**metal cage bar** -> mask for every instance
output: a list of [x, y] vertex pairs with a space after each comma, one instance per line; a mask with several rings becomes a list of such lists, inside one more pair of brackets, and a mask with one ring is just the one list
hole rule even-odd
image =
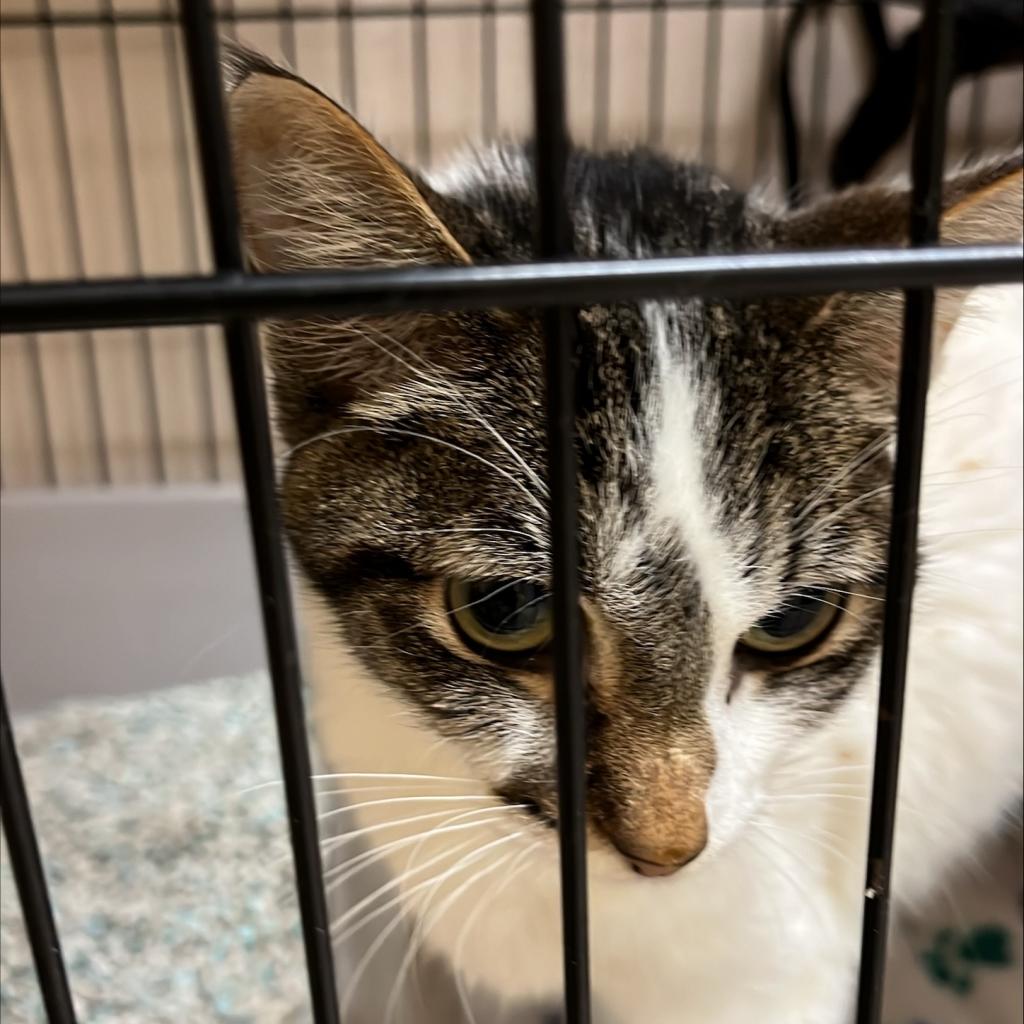
[[[30, 333], [24, 340], [29, 364], [33, 403], [36, 413], [36, 426], [40, 439], [42, 464], [44, 481], [48, 487], [55, 488], [59, 484], [55, 449], [50, 420], [49, 400], [43, 370], [39, 339]], [[24, 232], [22, 227], [18, 185], [13, 164], [3, 99], [0, 94], [0, 159], [3, 175], [9, 189], [10, 205], [6, 207], [11, 240], [11, 255], [15, 264], [15, 271], [20, 279], [26, 279], [29, 274]]]
[[76, 1019], [59, 940], [32, 820], [31, 812], [17, 753], [2, 680], [0, 678], [0, 810], [3, 816], [4, 832], [43, 1003], [50, 1024], [74, 1024]]
[[485, 0], [480, 17], [480, 54], [481, 130], [483, 138], [490, 139], [496, 135], [498, 120], [498, 56], [497, 9], [496, 0]]
[[[298, 648], [276, 498], [272, 448], [259, 345], [253, 322], [241, 315], [226, 321], [224, 331], [258, 581], [260, 602], [270, 670], [313, 1015], [318, 1024], [338, 1024], [339, 1017], [312, 781], [312, 773], [304, 710]], [[215, 261], [219, 270], [242, 274], [244, 262], [224, 106], [217, 39], [209, 0], [186, 0], [181, 8], [207, 214]]]
[[646, 138], [649, 145], [656, 147], [662, 143], [665, 130], [665, 113], [667, 97], [667, 67], [668, 29], [667, 8], [665, 0], [653, 0], [648, 27], [649, 34], [648, 43], [647, 121]]
[[[881, 1018], [890, 899], [890, 885], [912, 603], [917, 561], [917, 536], [927, 397], [930, 375], [935, 297], [934, 286], [907, 291], [905, 300], [896, 443], [886, 585], [880, 685], [868, 844], [856, 1024], [875, 1024]], [[952, 59], [952, 0], [929, 0], [925, 7], [912, 159], [912, 195], [909, 230], [911, 245], [933, 244], [939, 239], [947, 110]]]
[[[553, 654], [557, 749], [558, 827], [560, 853], [564, 994], [567, 1024], [588, 1024], [590, 1017], [589, 947], [587, 899], [586, 752], [577, 523], [577, 476], [575, 434], [575, 316], [567, 305], [546, 308], [543, 313], [551, 535]], [[564, 71], [564, 17], [561, 0], [534, 0], [532, 12], [533, 74], [538, 212], [537, 249], [541, 258], [565, 257], [572, 253], [573, 238], [566, 195], [566, 172], [569, 152]]]
[[[183, 85], [179, 78], [180, 44], [176, 20], [161, 28], [161, 43], [167, 75], [167, 94], [173, 143], [180, 169], [177, 185], [180, 207], [185, 213], [181, 220], [184, 231], [185, 256], [190, 267], [197, 268], [201, 265], [202, 251], [195, 218], [191, 214], [194, 204], [194, 192], [190, 160], [190, 128]], [[221, 457], [218, 447], [211, 344], [204, 326], [194, 326], [192, 334], [197, 380], [201, 405], [201, 420], [206, 442], [205, 459], [208, 479], [215, 482], [222, 479]], [[163, 8], [172, 8], [173, 0], [163, 0]]]
[[[132, 165], [126, 96], [121, 65], [121, 51], [118, 26], [114, 20], [114, 0], [101, 0], [101, 12], [109, 18], [103, 29], [104, 60], [113, 107], [114, 142], [121, 174], [122, 206], [126, 214], [126, 237], [131, 274], [143, 276], [142, 234], [140, 230], [136, 181]], [[141, 327], [134, 333], [141, 365], [141, 381], [146, 400], [145, 404], [153, 471], [158, 483], [168, 483], [167, 461], [161, 419], [161, 405], [158, 387], [153, 337], [149, 328]]]
[[700, 160], [706, 164], [713, 165], [717, 154], [717, 118], [719, 106], [720, 75], [723, 21], [723, 0], [707, 0], [701, 101], [702, 113], [701, 123]]
[[355, 43], [355, 27], [352, 0], [339, 0], [336, 11], [338, 26], [338, 46], [340, 62], [340, 97], [349, 110], [354, 112], [357, 107], [357, 49]]
[[829, 252], [767, 253], [590, 261], [558, 261], [509, 265], [307, 272], [258, 276], [227, 272], [211, 276], [72, 282], [5, 286], [0, 297], [0, 332], [52, 331], [93, 327], [216, 322], [239, 316], [261, 318], [356, 312], [366, 314], [501, 307], [514, 308], [703, 295], [718, 298], [743, 298], [936, 286], [971, 286], [1019, 281], [1024, 263], [1024, 246], [1014, 243], [982, 246], [932, 246], [915, 249], [842, 250]]
[[[57, 42], [57, 29], [53, 20], [50, 0], [40, 0], [40, 16], [47, 19], [48, 27], [42, 38], [46, 68], [48, 98], [52, 110], [58, 143], [58, 165], [60, 178], [61, 198], [68, 227], [67, 241], [72, 263], [72, 272], [78, 277], [84, 277], [86, 262], [79, 201], [74, 185], [74, 175], [67, 108]], [[91, 330], [83, 330], [80, 335], [87, 384], [89, 420], [99, 477], [103, 484], [113, 483], [109, 439], [100, 380], [97, 340]]]

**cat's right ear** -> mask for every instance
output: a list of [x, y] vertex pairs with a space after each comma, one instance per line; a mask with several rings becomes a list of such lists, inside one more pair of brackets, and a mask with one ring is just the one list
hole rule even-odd
[[467, 254], [428, 205], [405, 170], [352, 116], [305, 82], [260, 60], [230, 90], [228, 102], [234, 169], [247, 252], [255, 268], [262, 271], [361, 266], [392, 266], [422, 263], [469, 263]]
[[[900, 354], [903, 301], [901, 292], [842, 293], [808, 303], [805, 330], [828, 340], [844, 359], [844, 367], [879, 385], [887, 397], [894, 397]], [[814, 249], [837, 246], [873, 247], [905, 245], [910, 208], [910, 190], [878, 186], [856, 186], [781, 219], [779, 240], [783, 248]], [[1019, 152], [969, 168], [947, 178], [942, 194], [941, 240], [967, 245], [1018, 241], [1022, 236], [1022, 208], [1024, 204], [1024, 156]], [[938, 290], [935, 309], [935, 339], [939, 346], [959, 317], [968, 290], [951, 288]]]
[[[426, 200], [408, 173], [353, 117], [313, 87], [257, 55], [228, 44], [224, 61], [233, 164], [247, 257], [253, 269], [263, 272], [321, 269], [470, 263], [468, 255]], [[409, 314], [384, 318], [318, 318], [267, 324], [265, 332], [280, 426], [287, 440], [300, 438], [357, 399], [393, 390], [409, 373], [411, 363], [438, 365], [458, 349], [457, 338], [466, 332], [454, 314]]]

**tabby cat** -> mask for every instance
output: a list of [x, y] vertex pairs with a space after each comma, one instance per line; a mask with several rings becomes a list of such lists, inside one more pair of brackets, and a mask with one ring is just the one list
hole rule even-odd
[[[599, 1024], [838, 1024], [849, 1020], [856, 972], [886, 553], [902, 299], [898, 292], [742, 302], [693, 299], [611, 302], [578, 311], [577, 445], [588, 740], [588, 809], [593, 990]], [[280, 494], [304, 608], [314, 723], [329, 794], [347, 793], [323, 818], [344, 1020], [384, 1023], [558, 1019], [561, 986], [542, 344], [537, 314], [491, 310], [268, 323], [266, 335], [282, 451]], [[1016, 808], [1022, 792], [1021, 287], [940, 293], [925, 462], [923, 524], [898, 822], [895, 893], [901, 912], [926, 899]], [[311, 86], [254, 55], [234, 49], [228, 56], [230, 126], [248, 256], [258, 271], [523, 261], [530, 257], [535, 213], [529, 147], [484, 149], [433, 175], [403, 168], [352, 117]], [[566, 192], [581, 258], [901, 244], [909, 210], [905, 187], [858, 187], [791, 214], [733, 188], [709, 170], [641, 151], [572, 154]], [[961, 244], [1021, 238], [1021, 153], [956, 172], [945, 186], [943, 236]]]

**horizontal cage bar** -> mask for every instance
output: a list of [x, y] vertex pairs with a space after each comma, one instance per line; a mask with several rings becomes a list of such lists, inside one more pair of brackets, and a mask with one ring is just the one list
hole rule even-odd
[[938, 246], [904, 249], [679, 257], [614, 261], [562, 261], [501, 266], [439, 267], [357, 271], [330, 271], [259, 276], [229, 271], [212, 276], [60, 282], [7, 286], [0, 291], [0, 329], [3, 333], [219, 322], [243, 315], [263, 319], [314, 315], [393, 313], [402, 311], [593, 304], [669, 296], [748, 298], [841, 291], [891, 290], [918, 287], [975, 286], [1019, 281], [1024, 273], [1024, 248], [1019, 243], [988, 246]]

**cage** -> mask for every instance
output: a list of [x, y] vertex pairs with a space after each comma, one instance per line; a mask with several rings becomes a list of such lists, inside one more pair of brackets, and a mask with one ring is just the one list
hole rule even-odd
[[[1018, 280], [1020, 248], [824, 254], [816, 261], [734, 255], [586, 267], [565, 261], [572, 249], [558, 201], [568, 141], [599, 150], [640, 145], [714, 166], [742, 187], [755, 187], [780, 205], [805, 203], [849, 181], [910, 172], [921, 207], [911, 227], [914, 244], [936, 242], [934, 196], [944, 164], [1020, 143], [1024, 115], [1019, 38], [980, 58], [949, 43], [957, 5], [784, 3], [777, 0], [584, 0], [526, 5], [518, 0], [352, 0], [173, 4], [159, 0], [3, 0], [2, 98], [4, 323], [0, 453], [5, 509], [3, 664], [13, 708], [26, 711], [69, 696], [148, 689], [270, 665], [314, 1020], [338, 1020], [302, 701], [278, 530], [266, 409], [251, 323], [263, 316], [311, 311], [490, 305], [545, 305], [552, 424], [570, 407], [572, 380], [564, 308], [597, 300], [606, 287], [627, 300], [674, 292], [745, 296], [899, 285], [909, 289], [896, 479], [878, 753], [874, 781], [858, 1022], [879, 1020], [913, 549], [931, 306], [935, 286]], [[397, 157], [415, 166], [443, 166], [467, 141], [536, 136], [541, 225], [539, 263], [518, 274], [418, 272], [267, 282], [243, 274], [216, 70], [217, 34], [250, 44], [315, 83], [369, 126]], [[553, 427], [551, 462], [561, 820], [562, 888], [567, 1022], [590, 1018], [583, 829], [583, 692], [579, 668], [573, 451]], [[49, 1020], [74, 1019], [5, 708], [4, 824]], [[867, 157], [855, 115], [878, 91], [913, 105], [917, 80], [923, 81], [913, 133], [908, 109]], [[255, 543], [255, 572], [245, 545], [243, 481]], [[896, 67], [905, 91], [881, 74]], [[851, 147], [867, 166], [850, 167]]]

